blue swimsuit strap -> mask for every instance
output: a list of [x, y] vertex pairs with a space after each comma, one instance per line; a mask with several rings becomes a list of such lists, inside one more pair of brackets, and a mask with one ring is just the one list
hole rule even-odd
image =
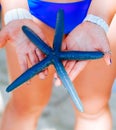
[[36, 0], [28, 0], [28, 4], [29, 4], [30, 11], [34, 16], [42, 21], [48, 25], [53, 28], [55, 28], [56, 18], [57, 13], [58, 9], [63, 9], [65, 13], [65, 23], [64, 21], [65, 27], [65, 34], [69, 33], [72, 29], [74, 29], [77, 25], [81, 23], [86, 15], [91, 2], [91, 0], [83, 0], [78, 2], [64, 3], [57, 3], [44, 1]]

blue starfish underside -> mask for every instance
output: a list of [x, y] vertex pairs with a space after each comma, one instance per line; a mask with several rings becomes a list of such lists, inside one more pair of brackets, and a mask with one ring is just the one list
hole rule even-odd
[[78, 51], [61, 51], [61, 47], [64, 33], [64, 13], [62, 9], [60, 9], [57, 14], [56, 29], [53, 44], [53, 48], [52, 48], [49, 46], [27, 26], [23, 26], [22, 29], [26, 36], [42, 51], [46, 56], [43, 60], [38, 63], [30, 68], [19, 77], [12, 83], [7, 87], [6, 91], [9, 92], [16, 88], [33, 77], [34, 76], [39, 73], [47, 67], [52, 64], [55, 68], [60, 79], [67, 90], [72, 99], [79, 111], [84, 112], [83, 107], [78, 95], [69, 77], [62, 63], [62, 60], [86, 60], [102, 58], [104, 54], [101, 52], [97, 51], [93, 52], [89, 51], [88, 52]]

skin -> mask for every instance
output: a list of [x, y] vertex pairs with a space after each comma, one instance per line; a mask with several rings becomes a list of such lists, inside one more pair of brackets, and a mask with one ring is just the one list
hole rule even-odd
[[[115, 20], [112, 25], [108, 34], [109, 42], [105, 33], [102, 28], [97, 25], [88, 22], [84, 22], [73, 30], [69, 35], [64, 38], [62, 49], [65, 50], [73, 50], [76, 48], [79, 50], [100, 50], [104, 52], [109, 51], [111, 46], [112, 53], [112, 57], [113, 63], [109, 67], [110, 61], [110, 55], [106, 55], [103, 59], [95, 61], [91, 61], [87, 64], [85, 61], [81, 62], [69, 62], [65, 61], [65, 67], [70, 76], [71, 80], [74, 80], [74, 84], [79, 95], [83, 103], [84, 107], [84, 113], [80, 113], [76, 108], [75, 111], [76, 117], [75, 130], [93, 130], [93, 127], [96, 126], [96, 130], [110, 130], [112, 126], [111, 123], [111, 117], [108, 106], [108, 101], [110, 96], [113, 80], [114, 82], [115, 74], [116, 70], [115, 69], [116, 64], [115, 57], [115, 44], [116, 39], [114, 35], [116, 33], [114, 29], [116, 22]], [[1, 127], [1, 130], [14, 130], [18, 129], [27, 130], [32, 130], [36, 129], [37, 120], [40, 116], [43, 109], [47, 104], [49, 100], [51, 94], [52, 84], [52, 80], [54, 76], [54, 70], [51, 65], [48, 70], [45, 71], [39, 75], [40, 79], [36, 76], [27, 84], [21, 85], [23, 86], [13, 91], [11, 99], [10, 99], [3, 116]], [[44, 57], [43, 53], [35, 47], [24, 35], [20, 30], [21, 26], [25, 24], [32, 28], [47, 44], [51, 45], [53, 38], [54, 30], [49, 27], [40, 21], [34, 18], [34, 22], [31, 20], [19, 20], [13, 21], [4, 27], [0, 33], [0, 46], [2, 47], [6, 44], [8, 68], [11, 82], [30, 66], [38, 62]], [[102, 6], [100, 0], [93, 0], [90, 8], [88, 12], [97, 15], [105, 19], [109, 25], [111, 21], [116, 8], [114, 8], [115, 3], [113, 3], [114, 1], [105, 0]], [[6, 11], [11, 9], [20, 7], [28, 9], [26, 2], [23, 1], [17, 4], [16, 1], [5, 0], [1, 1], [3, 6], [3, 16]], [[56, 75], [56, 84], [59, 85], [59, 80]], [[109, 12], [106, 16], [105, 12]], [[107, 62], [108, 66], [104, 63]], [[107, 7], [104, 10], [103, 7]], [[86, 46], [84, 44], [86, 40]], [[110, 6], [106, 5], [112, 5]], [[40, 80], [45, 79], [46, 80]]]

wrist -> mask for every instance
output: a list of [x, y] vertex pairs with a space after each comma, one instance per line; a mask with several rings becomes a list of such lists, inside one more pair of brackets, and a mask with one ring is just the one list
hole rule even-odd
[[30, 12], [26, 9], [22, 8], [18, 8], [16, 9], [12, 9], [6, 12], [4, 16], [4, 21], [5, 25], [12, 21], [20, 19], [28, 19], [32, 20], [32, 16]]
[[88, 14], [83, 21], [83, 22], [88, 21], [86, 22], [90, 22], [99, 26], [107, 33], [108, 31], [108, 27], [109, 29], [107, 22], [106, 24], [105, 20], [100, 17], [97, 16], [92, 14]]

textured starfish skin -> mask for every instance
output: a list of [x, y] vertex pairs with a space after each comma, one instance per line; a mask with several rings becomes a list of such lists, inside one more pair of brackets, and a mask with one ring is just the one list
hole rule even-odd
[[101, 52], [95, 51], [97, 52], [92, 52], [74, 51], [61, 51], [62, 39], [63, 39], [64, 27], [64, 14], [63, 10], [59, 10], [57, 16], [56, 26], [56, 30], [53, 43], [53, 48], [49, 47], [45, 42], [40, 39], [40, 37], [35, 34], [31, 29], [26, 26], [23, 26], [22, 29], [25, 34], [44, 54], [45, 52], [46, 57], [41, 61], [29, 69], [19, 77], [12, 83], [10, 84], [6, 90], [8, 92], [9, 92], [16, 88], [25, 82], [30, 79], [34, 76], [39, 73], [47, 67], [52, 64], [55, 68], [57, 72], [57, 73], [72, 99], [79, 111], [84, 112], [82, 104], [74, 87], [64, 67], [62, 63], [62, 60], [86, 60], [102, 58], [104, 54]]

